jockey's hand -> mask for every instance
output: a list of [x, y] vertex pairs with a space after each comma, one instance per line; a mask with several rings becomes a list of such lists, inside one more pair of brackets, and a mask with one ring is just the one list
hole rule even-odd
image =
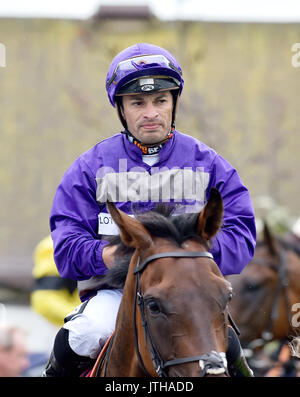
[[107, 268], [110, 268], [114, 266], [115, 264], [115, 253], [117, 246], [115, 245], [111, 246], [107, 246], [103, 248], [102, 257], [105, 264]]

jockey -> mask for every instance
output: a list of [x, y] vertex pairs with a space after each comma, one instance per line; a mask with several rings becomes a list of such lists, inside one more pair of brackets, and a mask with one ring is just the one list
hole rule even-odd
[[[222, 195], [224, 206], [224, 224], [214, 240], [211, 251], [223, 275], [240, 273], [254, 255], [256, 234], [253, 208], [248, 191], [234, 168], [212, 149], [196, 139], [175, 129], [176, 110], [184, 83], [181, 68], [176, 59], [166, 50], [153, 44], [139, 43], [120, 52], [113, 60], [107, 73], [106, 88], [110, 102], [116, 109], [125, 131], [102, 141], [80, 156], [66, 172], [56, 192], [50, 218], [55, 261], [61, 276], [78, 280], [78, 289], [82, 303], [59, 331], [54, 342], [54, 347], [44, 374], [46, 376], [66, 376], [75, 373], [76, 365], [95, 359], [106, 340], [113, 331], [122, 294], [121, 290], [102, 290], [96, 287], [99, 280], [114, 263], [114, 246], [107, 247], [107, 237], [119, 233], [106, 207], [107, 200], [114, 202], [119, 209], [131, 215], [137, 210], [150, 210], [160, 201], [173, 203], [176, 214], [200, 212], [206, 201], [212, 187], [216, 187]], [[229, 364], [235, 363], [235, 376], [251, 376], [251, 371], [244, 360], [236, 333], [230, 331]]]
[[51, 323], [56, 326], [61, 327], [67, 314], [71, 312], [74, 308], [80, 304], [80, 300], [78, 296], [77, 285], [76, 281], [72, 279], [60, 277], [53, 256], [53, 244], [51, 236], [49, 235], [39, 242], [35, 248], [33, 257], [34, 261], [34, 265], [32, 273], [34, 281], [33, 288], [30, 297], [30, 301], [32, 309]]

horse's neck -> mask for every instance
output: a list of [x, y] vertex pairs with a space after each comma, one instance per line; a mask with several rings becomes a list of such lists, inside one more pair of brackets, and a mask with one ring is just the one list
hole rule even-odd
[[129, 266], [128, 273], [124, 287], [123, 294], [117, 317], [114, 340], [111, 349], [108, 362], [106, 376], [114, 377], [115, 376], [141, 376], [140, 369], [136, 357], [134, 341], [133, 316], [134, 295], [135, 289], [135, 277], [133, 273], [133, 270], [137, 262], [137, 255], [136, 252], [133, 256]]
[[291, 250], [287, 250], [286, 262], [286, 266], [288, 282], [286, 289], [282, 287], [281, 298], [281, 309], [282, 315], [278, 317], [277, 323], [275, 324], [275, 328], [274, 335], [279, 339], [284, 338], [293, 331], [293, 317], [289, 317], [293, 315], [292, 308], [294, 304], [300, 302], [300, 259], [296, 253]]
[[288, 254], [288, 258], [287, 262], [288, 262], [287, 268], [289, 281], [289, 291], [291, 303], [299, 302], [300, 300], [300, 257], [294, 252], [289, 250]]

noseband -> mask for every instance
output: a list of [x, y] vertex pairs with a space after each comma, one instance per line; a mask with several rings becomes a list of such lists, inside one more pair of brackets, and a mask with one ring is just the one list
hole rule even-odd
[[138, 258], [137, 267], [133, 270], [136, 277], [133, 311], [133, 320], [135, 347], [137, 356], [140, 366], [147, 376], [151, 377], [144, 365], [139, 349], [138, 343], [136, 321], [136, 305], [139, 305], [145, 336], [145, 342], [149, 341], [149, 350], [154, 367], [157, 373], [161, 377], [167, 377], [168, 375], [166, 369], [171, 366], [192, 362], [199, 361], [199, 365], [202, 371], [200, 375], [202, 377], [206, 375], [206, 374], [217, 375], [227, 372], [227, 364], [224, 352], [219, 353], [212, 351], [205, 355], [194, 356], [190, 357], [178, 358], [168, 361], [164, 361], [161, 357], [154, 343], [145, 317], [144, 304], [144, 299], [141, 292], [139, 284], [140, 275], [144, 271], [148, 264], [157, 259], [173, 257], [174, 258], [180, 258], [184, 257], [191, 258], [207, 258], [214, 260], [213, 255], [208, 252], [163, 252], [147, 257], [140, 265], [140, 258]]

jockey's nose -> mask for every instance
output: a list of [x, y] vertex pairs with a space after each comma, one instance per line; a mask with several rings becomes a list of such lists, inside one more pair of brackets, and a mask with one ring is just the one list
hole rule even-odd
[[157, 118], [158, 114], [158, 112], [154, 104], [149, 101], [146, 105], [144, 111], [144, 118], [148, 120], [153, 120]]

